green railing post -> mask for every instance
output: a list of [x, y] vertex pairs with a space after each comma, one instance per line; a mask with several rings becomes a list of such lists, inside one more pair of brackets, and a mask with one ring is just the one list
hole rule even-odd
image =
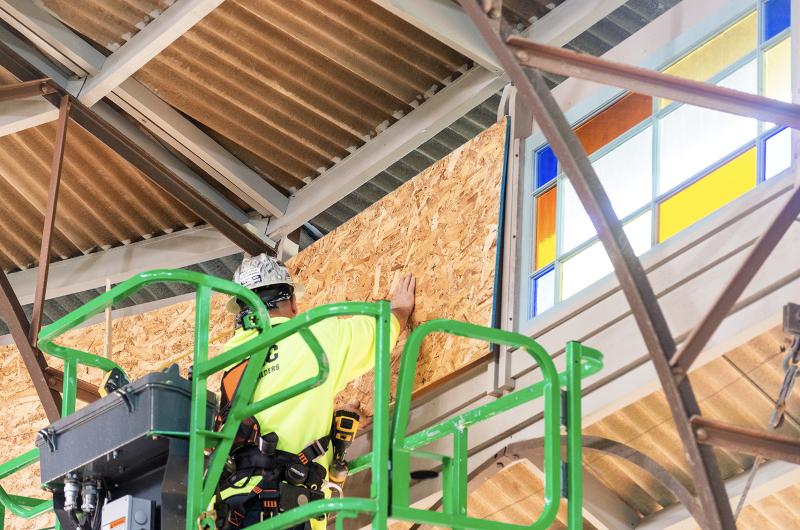
[[[187, 488], [187, 514], [198, 514], [206, 509], [202, 504], [202, 487], [196, 487], [203, 484], [204, 470], [204, 450], [207, 445], [206, 438], [203, 433], [206, 429], [206, 412], [207, 376], [193, 374], [192, 381], [192, 395], [190, 425], [190, 438], [188, 472], [187, 484], [196, 486]], [[198, 286], [196, 293], [194, 353], [193, 360], [196, 366], [201, 366], [208, 358], [208, 323], [210, 316], [210, 289], [206, 286]], [[193, 518], [187, 517], [186, 530], [196, 530], [196, 524]]]
[[582, 346], [579, 342], [571, 341], [566, 344], [567, 382], [567, 428], [568, 502], [568, 516], [567, 521], [569, 530], [579, 530], [583, 528], [582, 497], [582, 421], [581, 398], [582, 360]]
[[[467, 516], [467, 504], [468, 452], [468, 429], [464, 428], [453, 433], [453, 452], [452, 457], [443, 463], [442, 470], [443, 502], [442, 506], [443, 512], [453, 516]], [[453, 530], [458, 530], [458, 527], [453, 527]]]
[[378, 305], [378, 313], [376, 324], [376, 344], [375, 387], [373, 429], [373, 456], [371, 496], [377, 502], [377, 507], [372, 524], [373, 530], [386, 530], [389, 513], [389, 503], [390, 415], [391, 373], [390, 360], [391, 345], [390, 341], [391, 309], [389, 301], [380, 301]]
[[62, 417], [70, 416], [75, 411], [77, 400], [77, 361], [73, 356], [69, 356], [64, 359], [63, 374], [62, 397]]
[[[2, 507], [2, 517], [0, 517], [0, 524], [2, 524], [7, 510], [16, 516], [26, 519], [30, 519], [42, 514], [52, 509], [52, 500], [44, 499], [39, 499], [8, 494], [4, 488], [0, 485], [0, 507]], [[12, 475], [38, 461], [39, 457], [39, 449], [35, 448], [1, 465], [0, 466], [0, 480], [4, 479]]]

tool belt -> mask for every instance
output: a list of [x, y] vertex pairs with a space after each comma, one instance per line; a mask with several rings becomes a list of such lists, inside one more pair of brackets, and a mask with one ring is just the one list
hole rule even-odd
[[221, 482], [221, 488], [240, 487], [256, 475], [262, 478], [250, 492], [234, 495], [224, 500], [219, 499], [215, 505], [217, 516], [217, 529], [232, 530], [252, 524], [312, 501], [325, 498], [321, 488], [325, 480], [327, 469], [313, 460], [326, 453], [329, 443], [327, 436], [313, 442], [297, 454], [277, 450], [278, 435], [271, 433], [258, 438], [256, 443], [237, 448], [232, 456], [229, 467]]

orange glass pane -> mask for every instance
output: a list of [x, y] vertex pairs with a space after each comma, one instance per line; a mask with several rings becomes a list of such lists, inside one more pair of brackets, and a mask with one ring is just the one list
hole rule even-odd
[[602, 147], [606, 145], [648, 117], [652, 115], [652, 97], [633, 93], [630, 93], [578, 127], [575, 131], [587, 154], [590, 155]]
[[756, 186], [756, 149], [752, 148], [666, 200], [659, 205], [659, 220], [658, 241], [662, 242], [742, 195]]
[[552, 188], [536, 198], [536, 242], [535, 269], [538, 270], [551, 262], [555, 259], [556, 247], [556, 209], [557, 187]]

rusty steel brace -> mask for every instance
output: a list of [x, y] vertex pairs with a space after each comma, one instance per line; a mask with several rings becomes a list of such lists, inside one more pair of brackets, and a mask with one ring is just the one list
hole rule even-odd
[[[800, 335], [795, 335], [791, 345], [783, 361], [783, 367], [785, 372], [785, 376], [778, 397], [776, 401], [774, 410], [769, 421], [769, 427], [773, 429], [779, 429], [782, 425], [785, 419], [786, 411], [786, 401], [791, 393], [800, 367]], [[763, 460], [763, 457], [756, 457], [734, 514], [734, 518], [738, 519], [759, 468]]]

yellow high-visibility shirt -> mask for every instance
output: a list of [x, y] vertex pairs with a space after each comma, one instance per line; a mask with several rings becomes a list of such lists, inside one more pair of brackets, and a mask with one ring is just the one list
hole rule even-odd
[[[364, 374], [374, 367], [376, 323], [374, 316], [356, 316], [349, 318], [328, 318], [314, 325], [310, 328], [328, 356], [330, 371], [327, 380], [321, 385], [275, 406], [256, 414], [262, 435], [275, 431], [279, 438], [278, 449], [293, 453], [299, 453], [310, 443], [329, 434], [334, 410], [334, 397], [352, 380]], [[312, 352], [305, 342], [297, 333], [277, 343], [277, 349], [269, 354], [260, 374], [254, 393], [253, 402], [260, 400], [316, 375], [318, 368]], [[225, 346], [226, 351], [255, 337], [258, 331], [238, 329]], [[241, 493], [248, 493], [260, 482], [260, 477], [252, 477], [246, 484], [236, 488], [229, 488], [221, 492], [222, 499]], [[396, 344], [400, 331], [400, 322], [392, 315], [390, 329], [390, 340], [392, 348]], [[332, 459], [330, 447], [327, 454], [315, 460], [327, 469]], [[289, 320], [284, 317], [270, 318], [273, 326]], [[319, 526], [317, 521], [311, 521], [314, 527]]]

